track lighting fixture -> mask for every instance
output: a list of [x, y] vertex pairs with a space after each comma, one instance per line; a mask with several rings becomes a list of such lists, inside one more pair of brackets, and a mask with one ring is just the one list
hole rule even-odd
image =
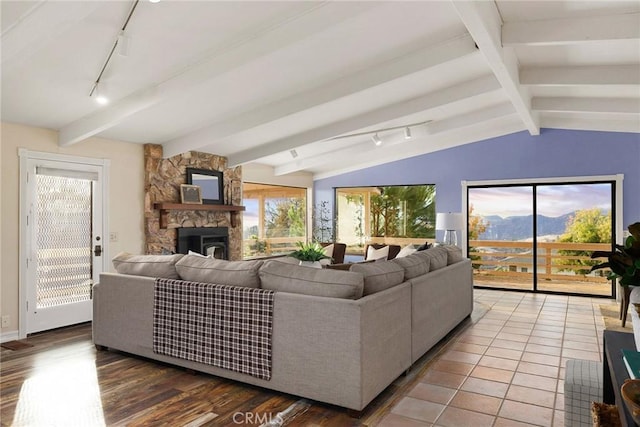
[[[104, 94], [99, 92], [98, 86], [101, 84], [101, 80], [104, 73], [109, 64], [112, 57], [118, 46], [119, 46], [119, 54], [123, 56], [128, 56], [130, 44], [129, 36], [125, 34], [126, 28], [138, 4], [139, 0], [134, 0], [129, 13], [105, 61], [103, 66], [96, 79], [89, 94], [89, 96], [94, 98], [99, 104], [106, 104], [108, 101]], [[104, 92], [104, 88], [102, 88], [102, 92]]]
[[431, 120], [427, 120], [420, 122], [412, 123], [398, 126], [394, 126], [385, 128], [374, 129], [366, 131], [348, 134], [339, 135], [332, 138], [327, 139], [327, 141], [330, 141], [355, 137], [371, 135], [372, 141], [378, 146], [382, 144], [382, 141], [378, 133], [386, 133], [400, 129], [404, 129], [404, 137], [407, 141], [413, 137], [411, 128], [421, 126], [431, 122]]

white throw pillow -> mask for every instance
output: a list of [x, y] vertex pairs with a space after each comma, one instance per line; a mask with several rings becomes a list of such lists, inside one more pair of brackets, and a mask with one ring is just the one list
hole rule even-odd
[[323, 248], [324, 254], [330, 258], [321, 259], [320, 261], [319, 261], [321, 265], [330, 265], [332, 262], [333, 253], [334, 249], [334, 244], [331, 244], [324, 247]]
[[369, 261], [370, 260], [387, 260], [388, 258], [389, 250], [389, 246], [385, 246], [379, 249], [375, 249], [371, 246], [369, 246], [367, 250], [366, 258], [365, 259]]
[[188, 253], [188, 255], [192, 255], [207, 258], [214, 258], [211, 256], [206, 256], [201, 254], [201, 253], [189, 250]]
[[335, 244], [331, 244], [329, 245], [328, 245], [323, 248], [324, 252], [325, 255], [331, 258], [333, 257], [334, 245]]
[[417, 251], [417, 247], [414, 246], [416, 245], [410, 244], [401, 249], [401, 250], [396, 257], [396, 258], [400, 258], [405, 257]]

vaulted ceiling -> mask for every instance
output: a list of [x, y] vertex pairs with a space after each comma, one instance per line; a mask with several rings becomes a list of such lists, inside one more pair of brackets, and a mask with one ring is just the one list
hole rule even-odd
[[[231, 166], [255, 162], [273, 166], [277, 175], [306, 170], [321, 177], [524, 130], [535, 136], [544, 128], [640, 132], [640, 2], [636, 1], [361, 1], [357, 2], [187, 1], [2, 1], [2, 120], [58, 130], [60, 147], [84, 143], [91, 135], [128, 142], [163, 144], [165, 157], [192, 150], [227, 156]], [[99, 105], [89, 95], [117, 39], [115, 50], [100, 79], [99, 91], [110, 99], [108, 105]], [[376, 146], [371, 139], [376, 132], [382, 143]], [[117, 38], [130, 14], [123, 37]], [[404, 138], [407, 125], [412, 138]]]

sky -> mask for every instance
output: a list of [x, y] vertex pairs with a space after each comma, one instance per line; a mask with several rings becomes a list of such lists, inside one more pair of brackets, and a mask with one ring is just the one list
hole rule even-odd
[[[573, 184], [569, 185], [541, 185], [537, 187], [538, 203], [538, 213], [550, 217], [557, 217], [577, 210], [597, 208], [607, 211], [611, 210], [611, 184]], [[473, 214], [482, 216], [497, 215], [502, 217], [532, 215], [532, 200], [533, 188], [526, 187], [519, 187], [469, 188], [469, 204], [474, 206]]]

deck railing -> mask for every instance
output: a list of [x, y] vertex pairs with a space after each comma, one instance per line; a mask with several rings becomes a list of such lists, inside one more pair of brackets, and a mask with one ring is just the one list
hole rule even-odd
[[[592, 260], [589, 255], [591, 251], [602, 250], [606, 251], [611, 249], [611, 245], [606, 243], [576, 243], [554, 242], [537, 242], [537, 276], [539, 280], [584, 283], [604, 284], [608, 283], [604, 273], [600, 270], [593, 273], [588, 273], [590, 266], [603, 260]], [[533, 242], [525, 242], [485, 240], [470, 240], [469, 245], [469, 255], [473, 262], [475, 276], [487, 281], [493, 278], [517, 281], [521, 280], [531, 282], [533, 270]], [[567, 253], [561, 251], [574, 251], [574, 253]]]

